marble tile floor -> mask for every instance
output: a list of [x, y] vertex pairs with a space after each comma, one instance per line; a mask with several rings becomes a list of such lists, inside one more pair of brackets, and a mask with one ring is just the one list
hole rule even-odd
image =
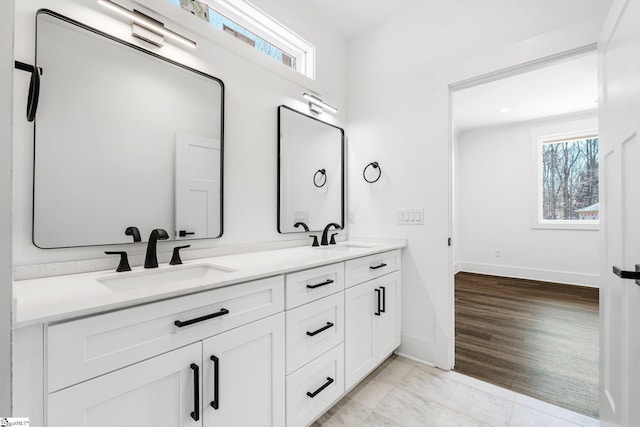
[[599, 427], [599, 421], [585, 416], [455, 372], [447, 372], [398, 356], [393, 355], [347, 395], [313, 423], [312, 427], [333, 427], [337, 426], [360, 427], [386, 426], [391, 427], [499, 427]]

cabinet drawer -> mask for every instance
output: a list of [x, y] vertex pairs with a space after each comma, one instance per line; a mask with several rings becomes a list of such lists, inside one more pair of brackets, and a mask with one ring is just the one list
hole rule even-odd
[[401, 250], [396, 250], [345, 261], [345, 287], [349, 287], [381, 276], [400, 269], [401, 263]]
[[325, 411], [337, 400], [341, 397], [344, 391], [344, 352], [343, 343], [336, 347], [287, 377], [287, 388], [286, 392], [287, 400], [287, 427], [306, 426]]
[[[154, 356], [173, 349], [274, 314], [284, 310], [284, 290], [283, 275], [199, 293], [50, 326], [47, 330], [48, 390], [51, 392]], [[182, 328], [175, 324], [182, 321]]]
[[290, 373], [317, 357], [328, 350], [343, 342], [344, 338], [344, 293], [340, 292], [286, 312], [286, 357], [287, 373]]
[[286, 275], [286, 308], [290, 309], [340, 291], [344, 289], [344, 263], [340, 263], [330, 265], [294, 273]]

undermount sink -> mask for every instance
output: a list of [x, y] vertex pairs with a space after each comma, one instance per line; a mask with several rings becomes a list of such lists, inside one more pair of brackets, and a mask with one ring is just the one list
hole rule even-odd
[[339, 243], [334, 245], [322, 246], [320, 248], [325, 250], [345, 252], [358, 249], [372, 248], [374, 246], [372, 245], [357, 243]]
[[237, 270], [231, 268], [210, 264], [198, 264], [196, 265], [187, 265], [149, 270], [120, 273], [99, 278], [97, 280], [102, 285], [114, 291], [124, 291], [164, 285], [198, 279], [213, 279]]

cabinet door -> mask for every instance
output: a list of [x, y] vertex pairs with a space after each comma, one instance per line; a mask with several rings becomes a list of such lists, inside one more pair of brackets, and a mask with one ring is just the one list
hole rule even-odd
[[[389, 355], [400, 345], [401, 335], [400, 298], [400, 272], [395, 272], [375, 280], [375, 288], [380, 293], [381, 305], [380, 315], [374, 315], [374, 348], [378, 361], [380, 361]], [[376, 309], [377, 307], [377, 295], [374, 289], [376, 300]]]
[[345, 389], [349, 389], [373, 369], [376, 363], [374, 348], [374, 324], [372, 319], [377, 308], [377, 300], [374, 296], [375, 281], [371, 281], [349, 288], [345, 292]]
[[[201, 393], [202, 375], [201, 367], [202, 347], [200, 342], [178, 349], [57, 392], [48, 395], [48, 426], [136, 426], [151, 427], [200, 426], [201, 422], [193, 418], [201, 419], [201, 406], [199, 402]], [[197, 396], [194, 393], [196, 384], [198, 388]]]
[[285, 325], [284, 312], [227, 332], [203, 341], [204, 379], [203, 397], [204, 426], [215, 427], [236, 427], [241, 426], [262, 427], [282, 427], [285, 422]]

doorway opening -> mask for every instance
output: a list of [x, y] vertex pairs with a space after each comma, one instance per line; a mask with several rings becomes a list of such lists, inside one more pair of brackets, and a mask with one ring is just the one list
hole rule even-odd
[[[455, 371], [594, 418], [598, 417], [599, 324], [598, 319], [599, 251], [597, 173], [585, 158], [598, 159], [597, 153], [587, 153], [579, 138], [597, 147], [597, 61], [595, 46], [452, 86], [453, 160], [453, 215], [455, 294]], [[548, 153], [560, 147], [544, 146], [545, 142], [562, 144], [564, 158], [557, 151], [555, 159]]]

